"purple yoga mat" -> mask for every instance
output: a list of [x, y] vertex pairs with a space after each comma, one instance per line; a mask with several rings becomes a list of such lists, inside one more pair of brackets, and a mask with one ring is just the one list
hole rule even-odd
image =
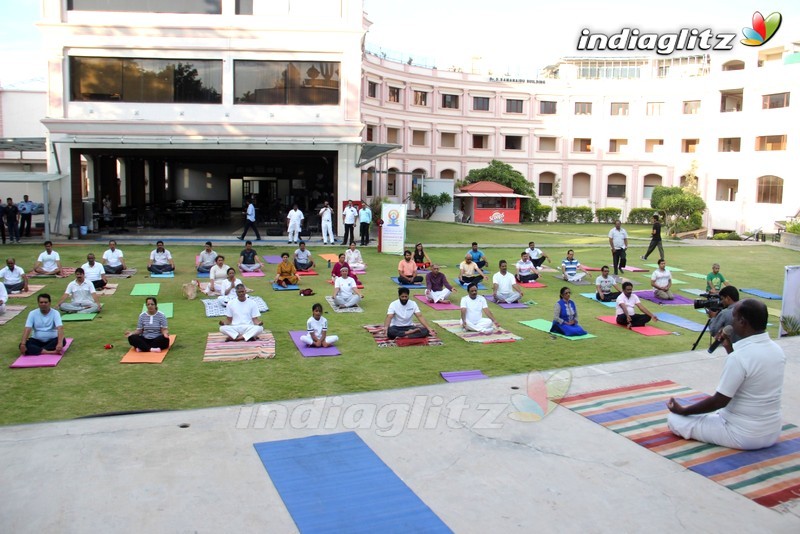
[[430, 303], [425, 295], [414, 295], [414, 298], [426, 305], [434, 309], [439, 311], [446, 310], [459, 310], [460, 306], [447, 302]]
[[342, 354], [337, 347], [333, 346], [325, 348], [309, 347], [299, 339], [300, 337], [306, 334], [306, 331], [289, 331], [291, 338], [303, 357], [336, 356]]
[[489, 378], [480, 370], [471, 370], [469, 371], [441, 372], [439, 373], [446, 382], [457, 382], [475, 380]]
[[265, 275], [263, 272], [259, 271], [250, 272], [246, 271], [240, 271], [240, 276], [249, 278], [250, 277], [264, 277]]
[[73, 338], [65, 338], [64, 348], [61, 354], [24, 355], [18, 357], [16, 361], [10, 365], [10, 368], [25, 368], [48, 367], [55, 367], [72, 344]]
[[664, 300], [654, 297], [654, 291], [650, 290], [651, 291], [639, 291], [633, 292], [641, 299], [647, 300], [658, 304], [667, 305], [684, 305], [691, 304], [694, 302], [692, 300], [682, 296], [683, 295], [674, 294], [674, 300]]
[[528, 308], [529, 306], [525, 304], [519, 302], [511, 303], [496, 303], [492, 295], [485, 295], [486, 300], [490, 302], [494, 302], [499, 306], [505, 309], [513, 309]]
[[263, 258], [268, 264], [278, 264], [282, 261], [280, 256], [274, 255], [264, 255]]

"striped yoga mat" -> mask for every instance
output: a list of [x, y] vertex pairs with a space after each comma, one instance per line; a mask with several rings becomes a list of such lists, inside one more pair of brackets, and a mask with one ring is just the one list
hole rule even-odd
[[668, 430], [666, 401], [672, 396], [684, 403], [694, 403], [707, 395], [667, 380], [659, 382], [624, 387], [565, 397], [558, 402], [573, 411], [689, 469], [739, 493], [766, 507], [771, 507], [800, 498], [800, 430], [796, 425], [785, 424], [779, 441], [771, 447], [754, 451], [742, 451], [680, 438]]
[[270, 359], [275, 357], [275, 340], [273, 334], [268, 330], [264, 330], [258, 340], [245, 342], [225, 342], [226, 336], [219, 332], [208, 333], [207, 344], [203, 359], [203, 362], [225, 361], [225, 362], [250, 360], [258, 358]]

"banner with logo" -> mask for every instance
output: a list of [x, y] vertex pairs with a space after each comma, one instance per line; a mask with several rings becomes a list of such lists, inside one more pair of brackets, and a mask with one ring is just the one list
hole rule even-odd
[[[796, 321], [800, 321], [800, 266], [785, 266], [785, 278], [782, 303], [782, 308], [781, 317], [794, 317]], [[786, 332], [781, 324], [779, 331], [782, 337]]]
[[390, 204], [384, 203], [382, 206], [382, 213], [381, 217], [384, 222], [381, 228], [382, 236], [382, 252], [387, 254], [402, 255], [405, 247], [406, 217], [407, 206], [404, 204]]

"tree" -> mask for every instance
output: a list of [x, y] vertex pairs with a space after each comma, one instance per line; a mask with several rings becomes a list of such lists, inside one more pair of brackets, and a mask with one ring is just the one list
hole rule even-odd
[[668, 229], [668, 233], [699, 229], [702, 224], [702, 214], [706, 208], [706, 204], [699, 195], [691, 193], [680, 187], [672, 187], [656, 186], [653, 191], [651, 198], [651, 207], [664, 213], [664, 219]]
[[451, 202], [452, 198], [448, 193], [444, 192], [438, 195], [433, 195], [426, 193], [421, 193], [419, 188], [413, 188], [410, 198], [422, 215], [424, 219], [430, 219], [438, 207], [445, 205]]
[[492, 160], [488, 167], [478, 169], [474, 169], [469, 172], [463, 181], [457, 183], [457, 187], [481, 181], [489, 181], [497, 183], [513, 189], [515, 193], [532, 197], [528, 199], [521, 199], [521, 220], [526, 221], [530, 221], [534, 208], [538, 206], [539, 202], [534, 190], [533, 183], [529, 182], [522, 173], [512, 168], [510, 165], [497, 160]]

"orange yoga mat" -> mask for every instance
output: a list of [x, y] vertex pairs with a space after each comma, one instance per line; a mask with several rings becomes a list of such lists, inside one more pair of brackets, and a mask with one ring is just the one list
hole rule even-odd
[[157, 352], [136, 352], [135, 348], [132, 347], [123, 357], [120, 361], [120, 363], [162, 363], [168, 352], [174, 345], [176, 335], [169, 335], [170, 344], [168, 349]]

